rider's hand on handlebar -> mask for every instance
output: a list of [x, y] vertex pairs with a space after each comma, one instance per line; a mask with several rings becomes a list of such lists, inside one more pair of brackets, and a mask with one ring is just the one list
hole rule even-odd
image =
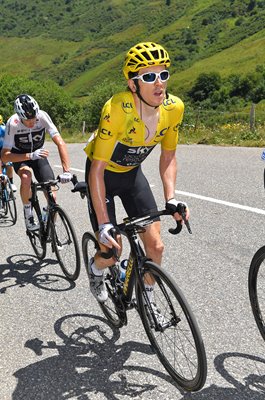
[[0, 181], [3, 181], [1, 182], [6, 183], [7, 179], [7, 176], [4, 174], [0, 173]]
[[33, 152], [29, 154], [30, 160], [34, 161], [39, 159], [46, 158], [48, 157], [49, 153], [49, 151], [44, 149], [45, 148], [40, 148], [42, 149], [38, 149]]
[[69, 172], [64, 172], [64, 173], [59, 175], [59, 179], [62, 184], [70, 182], [72, 178], [72, 174]]
[[174, 218], [178, 221], [182, 221], [184, 216], [185, 216], [185, 220], [188, 220], [190, 215], [188, 206], [186, 202], [175, 200], [177, 199], [172, 198], [166, 202], [166, 209], [170, 211], [174, 214]]
[[119, 244], [115, 241], [110, 232], [111, 229], [115, 229], [114, 228], [113, 224], [109, 223], [104, 223], [106, 224], [100, 224], [99, 227], [99, 242], [106, 246], [110, 248], [115, 247], [115, 248], [120, 249], [120, 248]]

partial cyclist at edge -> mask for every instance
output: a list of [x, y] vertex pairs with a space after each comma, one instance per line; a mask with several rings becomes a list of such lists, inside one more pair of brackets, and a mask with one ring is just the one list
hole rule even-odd
[[[2, 167], [1, 152], [3, 145], [5, 134], [5, 129], [6, 127], [3, 121], [3, 118], [1, 114], [0, 117], [0, 179], [5, 181], [6, 179], [6, 178], [3, 174]], [[13, 169], [12, 165], [6, 165], [6, 169], [7, 175], [9, 179], [13, 192], [17, 192], [17, 188], [13, 181]]]
[[12, 162], [15, 171], [21, 179], [20, 193], [24, 209], [25, 224], [28, 230], [35, 230], [39, 228], [38, 224], [34, 220], [30, 201], [31, 193], [32, 170], [35, 177], [38, 182], [46, 181], [56, 179], [47, 158], [50, 152], [44, 148], [45, 138], [46, 131], [57, 146], [62, 166], [63, 172], [60, 176], [61, 183], [66, 183], [70, 181], [72, 177], [70, 170], [70, 161], [66, 145], [58, 130], [47, 113], [39, 108], [37, 101], [31, 96], [27, 94], [21, 94], [15, 98], [14, 106], [15, 114], [10, 117], [6, 125], [6, 132], [1, 155], [3, 162]]
[[[109, 232], [117, 222], [116, 219], [114, 197], [119, 196], [126, 212], [129, 217], [137, 217], [158, 209], [149, 184], [141, 169], [141, 164], [151, 152], [157, 144], [161, 143], [161, 153], [158, 167], [162, 182], [166, 207], [174, 212], [174, 220], [182, 220], [181, 214], [177, 213], [178, 207], [181, 202], [175, 199], [175, 192], [177, 171], [176, 150], [178, 139], [178, 130], [183, 118], [184, 105], [181, 99], [167, 92], [167, 82], [170, 77], [168, 69], [170, 65], [170, 59], [167, 51], [159, 44], [151, 42], [145, 42], [134, 45], [127, 53], [123, 67], [123, 71], [128, 87], [126, 91], [113, 95], [103, 106], [98, 130], [89, 140], [85, 148], [87, 156], [86, 167], [86, 180], [88, 184], [88, 206], [92, 227], [98, 239], [101, 251], [107, 252], [109, 248], [115, 247], [119, 252], [121, 248], [120, 237], [116, 242]], [[88, 268], [88, 274], [90, 281], [90, 289], [95, 298], [100, 302], [105, 302], [109, 296], [103, 278], [104, 269], [115, 264], [116, 258], [103, 259], [98, 251], [90, 261]], [[160, 222], [159, 218], [150, 225], [145, 226], [146, 231], [141, 236], [147, 257], [160, 265], [164, 248], [160, 233]], [[146, 290], [151, 302], [154, 288], [154, 280], [149, 275], [145, 280]], [[189, 216], [188, 205], [184, 203], [187, 220]]]

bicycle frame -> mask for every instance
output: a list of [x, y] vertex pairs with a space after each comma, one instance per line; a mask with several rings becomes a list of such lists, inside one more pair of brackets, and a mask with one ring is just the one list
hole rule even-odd
[[[122, 301], [124, 304], [126, 310], [135, 306], [132, 302], [133, 296], [133, 292], [136, 282], [141, 286], [141, 290], [143, 294], [144, 300], [155, 322], [157, 330], [159, 328], [144, 286], [144, 282], [141, 276], [141, 272], [143, 272], [143, 267], [147, 259], [140, 244], [138, 234], [145, 231], [144, 226], [151, 224], [155, 218], [165, 215], [171, 215], [171, 211], [166, 210], [153, 212], [143, 217], [135, 218], [125, 218], [123, 223], [117, 225], [118, 232], [126, 235], [130, 245], [130, 253], [128, 263], [126, 270], [125, 280], [122, 289]], [[175, 230], [170, 230], [171, 234]]]
[[[37, 213], [40, 226], [40, 233], [43, 241], [47, 241], [50, 234], [51, 224], [51, 219], [54, 214], [54, 210], [58, 205], [55, 200], [53, 194], [52, 190], [52, 186], [57, 186], [58, 180], [46, 182], [40, 183], [32, 182], [31, 187], [32, 195], [30, 200], [32, 204], [32, 208], [34, 206]], [[42, 210], [41, 210], [37, 193], [38, 191], [42, 191], [44, 194], [47, 200], [48, 214], [48, 218], [46, 224], [42, 219]]]

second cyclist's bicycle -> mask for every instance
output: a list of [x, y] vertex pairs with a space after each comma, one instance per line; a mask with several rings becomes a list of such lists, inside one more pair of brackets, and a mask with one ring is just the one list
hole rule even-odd
[[[59, 179], [39, 183], [35, 182], [31, 182], [31, 188], [32, 194], [31, 201], [34, 219], [39, 224], [39, 229], [33, 231], [29, 230], [26, 231], [36, 256], [40, 259], [44, 259], [46, 255], [47, 243], [51, 243], [52, 249], [55, 253], [62, 270], [66, 277], [71, 280], [75, 280], [78, 278], [80, 271], [80, 255], [78, 243], [75, 231], [71, 221], [68, 215], [59, 204], [58, 205], [54, 199], [52, 188], [60, 189], [58, 187]], [[44, 192], [46, 199], [46, 206], [45, 218], [43, 218], [43, 211], [41, 208], [37, 193], [39, 191]]]
[[[207, 364], [204, 344], [195, 317], [182, 292], [167, 271], [146, 257], [139, 239], [139, 234], [145, 230], [145, 226], [152, 223], [156, 217], [172, 214], [167, 210], [162, 210], [137, 218], [126, 218], [123, 223], [119, 224], [115, 227], [116, 232], [122, 235], [128, 249], [128, 263], [124, 283], [120, 278], [120, 272], [118, 264], [107, 268], [104, 278], [108, 293], [107, 301], [99, 304], [103, 312], [109, 321], [114, 327], [119, 328], [127, 324], [127, 312], [131, 309], [137, 310], [153, 349], [164, 367], [179, 386], [188, 391], [196, 391], [202, 388], [206, 380]], [[91, 259], [100, 248], [94, 233], [85, 232], [82, 239], [82, 249], [86, 270]], [[144, 283], [146, 274], [151, 275], [155, 282], [152, 302], [149, 298]], [[82, 197], [86, 197], [86, 186], [80, 181], [72, 191], [79, 191]], [[179, 224], [176, 229], [169, 229], [172, 234], [178, 233], [183, 225]], [[100, 254], [105, 258], [113, 257], [113, 251]]]
[[17, 211], [15, 194], [14, 194], [11, 183], [7, 175], [6, 166], [7, 165], [3, 163], [2, 172], [5, 176], [5, 180], [1, 179], [0, 182], [0, 217], [3, 216], [6, 218], [10, 217], [11, 220], [13, 225], [16, 223], [17, 219]]

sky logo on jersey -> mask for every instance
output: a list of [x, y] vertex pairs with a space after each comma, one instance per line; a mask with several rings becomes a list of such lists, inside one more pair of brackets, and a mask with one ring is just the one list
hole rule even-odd
[[111, 139], [112, 135], [113, 136], [111, 131], [108, 130], [104, 128], [103, 127], [99, 133], [99, 137], [103, 140], [107, 140]]
[[147, 146], [129, 147], [121, 143], [117, 143], [117, 144], [111, 158], [111, 161], [119, 165], [124, 166], [137, 166], [141, 164], [152, 150], [155, 146], [156, 145], [151, 146]]

